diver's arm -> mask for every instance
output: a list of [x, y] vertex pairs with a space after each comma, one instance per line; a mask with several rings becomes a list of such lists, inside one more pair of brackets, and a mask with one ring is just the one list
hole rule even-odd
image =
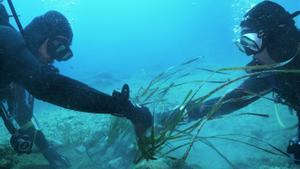
[[22, 85], [35, 97], [44, 101], [66, 108], [79, 111], [95, 113], [121, 113], [117, 111], [132, 111], [133, 107], [129, 101], [119, 101], [121, 100], [96, 90], [80, 82], [64, 76], [50, 70], [38, 61], [27, 48], [21, 35], [12, 28], [1, 26], [0, 33], [0, 57], [1, 69], [6, 71], [10, 76], [13, 81]]
[[106, 94], [100, 92], [88, 86], [77, 81], [61, 75], [49, 73], [50, 74], [42, 75], [44, 77], [36, 77], [31, 81], [24, 80], [24, 84], [30, 93], [37, 98], [54, 104], [60, 106], [70, 109], [80, 111], [98, 113], [107, 113], [112, 112], [115, 107], [118, 106], [117, 103], [114, 103], [113, 97]]
[[129, 88], [126, 84], [123, 88], [122, 93], [114, 92], [112, 96], [103, 93], [80, 82], [67, 77], [63, 76], [44, 66], [37, 60], [27, 48], [21, 35], [10, 27], [0, 27], [0, 69], [7, 79], [1, 79], [0, 83], [8, 84], [10, 82], [14, 82], [23, 85], [34, 97], [62, 107], [78, 111], [93, 113], [108, 113], [117, 116], [125, 117], [134, 124], [135, 131], [138, 137], [143, 136], [148, 128], [152, 125], [152, 115], [147, 107], [141, 107], [133, 105], [129, 100]]
[[[228, 93], [222, 98], [222, 104], [220, 108], [214, 115], [215, 116], [225, 115], [238, 110], [257, 100], [262, 96], [270, 92], [271, 91], [271, 87], [267, 81], [263, 78], [261, 78], [251, 77], [243, 82], [239, 87]], [[189, 116], [189, 120], [194, 120], [202, 117], [208, 113], [211, 109], [221, 98], [222, 97], [218, 97], [207, 101], [199, 107], [194, 109], [190, 111]], [[257, 95], [252, 95], [255, 94]]]
[[[20, 73], [21, 82], [32, 95], [38, 99], [60, 106], [66, 108], [78, 111], [88, 112], [95, 113], [119, 113], [118, 110], [119, 110], [118, 106], [123, 107], [128, 103], [121, 103], [119, 102], [111, 96], [96, 90], [80, 82], [59, 74], [50, 70], [46, 67], [44, 67], [35, 62], [30, 52], [26, 49], [24, 49], [21, 54], [22, 55], [21, 60], [27, 60], [23, 62], [23, 67], [38, 67], [41, 69], [31, 70], [26, 72], [26, 69]], [[35, 65], [31, 64], [35, 63]]]

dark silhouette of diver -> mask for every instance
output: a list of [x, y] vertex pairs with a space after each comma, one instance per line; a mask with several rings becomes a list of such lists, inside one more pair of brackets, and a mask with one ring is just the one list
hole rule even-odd
[[[239, 49], [247, 55], [252, 57], [252, 61], [246, 66], [273, 65], [278, 65], [273, 69], [282, 70], [294, 70], [300, 68], [300, 33], [295, 24], [294, 18], [300, 14], [300, 10], [292, 14], [288, 12], [280, 5], [270, 1], [263, 1], [255, 6], [245, 14], [243, 19], [240, 24], [241, 32], [240, 38], [236, 43]], [[276, 101], [289, 106], [297, 112], [298, 120], [300, 120], [300, 75], [296, 73], [268, 73], [246, 79], [240, 86], [226, 94], [222, 99], [221, 106], [214, 115], [217, 116], [228, 114], [244, 107], [252, 103], [257, 100], [262, 96], [274, 92], [276, 95]], [[188, 115], [185, 122], [197, 120], [207, 114], [215, 104], [219, 101], [221, 97], [217, 97], [207, 101], [197, 107], [187, 106]], [[290, 141], [288, 147], [287, 152], [294, 155], [296, 163], [300, 164], [300, 126], [298, 122], [298, 130], [297, 136]], [[159, 114], [160, 124], [165, 124], [167, 120], [174, 116], [179, 109], [172, 111]], [[258, 72], [262, 70], [253, 70], [246, 73]]]
[[[142, 137], [145, 132], [152, 124], [152, 116], [148, 108], [139, 106], [132, 104], [129, 98], [130, 91], [128, 85], [123, 86], [122, 92], [114, 91], [111, 96], [96, 90], [80, 82], [65, 76], [59, 74], [58, 70], [51, 65], [55, 60], [60, 61], [65, 61], [71, 58], [73, 54], [70, 47], [72, 43], [73, 33], [70, 25], [67, 19], [60, 13], [56, 11], [50, 11], [43, 15], [35, 18], [32, 21], [25, 29], [21, 31], [22, 35], [9, 24], [9, 17], [3, 5], [1, 3], [0, 12], [0, 96], [1, 101], [7, 101], [8, 110], [1, 104], [0, 114], [4, 121], [4, 123], [12, 135], [11, 144], [15, 151], [19, 153], [30, 153], [33, 143], [38, 147], [49, 162], [52, 168], [69, 167], [68, 161], [54, 150], [45, 138], [44, 134], [38, 130], [32, 121], [32, 100], [25, 91], [26, 90], [35, 98], [69, 109], [79, 111], [99, 114], [104, 113], [129, 119], [133, 124], [138, 137]], [[8, 115], [12, 115], [18, 125], [16, 128]]]

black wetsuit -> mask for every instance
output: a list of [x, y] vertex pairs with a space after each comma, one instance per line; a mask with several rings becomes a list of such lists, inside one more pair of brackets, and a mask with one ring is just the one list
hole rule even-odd
[[13, 82], [25, 87], [34, 97], [50, 103], [70, 109], [79, 111], [95, 113], [119, 113], [118, 101], [112, 97], [96, 90], [80, 82], [54, 72], [46, 66], [39, 63], [39, 61], [34, 57], [26, 46], [23, 37], [15, 30], [8, 26], [0, 26], [0, 94], [3, 94], [0, 98], [4, 98], [9, 85]]
[[[230, 113], [244, 107], [260, 98], [259, 96], [254, 96], [253, 93], [263, 95], [273, 92], [278, 96], [278, 101], [287, 105], [294, 109], [297, 113], [299, 118], [300, 112], [300, 74], [294, 73], [288, 73], [290, 74], [282, 73], [273, 73], [275, 74], [262, 75], [259, 77], [251, 77], [247, 79], [237, 88], [225, 95], [223, 99], [223, 104], [219, 110], [217, 111], [215, 115], [222, 115]], [[197, 119], [201, 117], [209, 111], [213, 104], [217, 102], [221, 97], [209, 100], [202, 105], [201, 108], [195, 109], [190, 115], [191, 120]], [[299, 60], [300, 56], [297, 56], [292, 62], [282, 68], [283, 69], [300, 69], [300, 64]]]
[[[132, 120], [134, 115], [133, 116], [134, 107], [128, 100], [121, 100], [115, 97], [110, 96], [100, 92], [80, 82], [61, 75], [54, 69], [48, 65], [44, 65], [39, 62], [28, 49], [22, 37], [13, 27], [1, 25], [0, 28], [0, 101], [5, 99], [7, 101], [10, 114], [11, 113], [15, 113], [16, 120], [20, 126], [27, 124], [32, 119], [32, 110], [26, 110], [27, 107], [25, 93], [23, 87], [31, 93], [34, 97], [69, 109], [86, 112], [95, 113], [108, 113], [126, 117]], [[43, 133], [33, 127], [29, 127], [31, 128], [19, 130], [18, 133], [29, 135], [31, 139], [35, 138], [34, 143], [41, 151], [45, 158], [49, 161], [51, 165], [56, 165], [57, 161], [61, 162], [65, 165], [69, 166], [68, 161], [55, 151], [53, 147], [48, 143]], [[10, 133], [14, 135], [15, 131], [10, 125], [6, 124], [6, 126]], [[17, 86], [17, 95], [15, 98], [11, 86]]]

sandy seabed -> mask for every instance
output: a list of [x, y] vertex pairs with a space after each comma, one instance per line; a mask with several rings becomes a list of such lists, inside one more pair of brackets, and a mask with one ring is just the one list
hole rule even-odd
[[[91, 159], [84, 153], [77, 153], [76, 148], [82, 144], [86, 138], [91, 136], [95, 132], [106, 128], [109, 123], [109, 119], [110, 115], [100, 115], [81, 113], [67, 110], [38, 101], [36, 105], [35, 113], [42, 130], [49, 140], [53, 140], [57, 146], [58, 151], [70, 159], [72, 165], [71, 169], [121, 169], [133, 168], [135, 165], [128, 165], [128, 161], [126, 162], [127, 168], [124, 168], [124, 160], [122, 156], [116, 157], [115, 155], [119, 148], [111, 147], [105, 147], [105, 154], [99, 154]], [[296, 129], [284, 129], [278, 124], [274, 110], [273, 103], [265, 100], [260, 100], [224, 118], [209, 121], [204, 127], [200, 134], [202, 136], [207, 136], [233, 133], [238, 134], [238, 133], [256, 137], [268, 142], [285, 151], [289, 140], [294, 137], [296, 133]], [[281, 156], [272, 155], [263, 151], [239, 143], [221, 140], [211, 140], [215, 147], [223, 153], [234, 165], [237, 169], [295, 169], [300, 168], [300, 166], [294, 165], [291, 160]], [[47, 162], [40, 153], [36, 149], [31, 155], [17, 155], [13, 153], [9, 146], [9, 135], [3, 125], [0, 123], [0, 166], [10, 166], [11, 169], [46, 169], [48, 166]], [[214, 151], [210, 148], [200, 143], [196, 143], [187, 161], [190, 166], [197, 165], [204, 169], [228, 169], [232, 168]], [[125, 80], [130, 83], [133, 89], [138, 89], [138, 86], [146, 84], [151, 79], [152, 75], [145, 76], [140, 74]], [[288, 111], [286, 107], [280, 106], [279, 113], [283, 122], [289, 126], [296, 123], [296, 116]], [[146, 162], [143, 167], [137, 165], [138, 169], [146, 168], [151, 169], [153, 168], [160, 169], [152, 166], [160, 166], [171, 167], [166, 164], [161, 162], [161, 160]], [[177, 88], [178, 91], [173, 93], [168, 96], [173, 102], [178, 103], [174, 98], [183, 98], [184, 94], [187, 90], [184, 88]], [[269, 114], [270, 118], [262, 118], [250, 116], [232, 116], [232, 115], [247, 112]], [[119, 82], [105, 89], [105, 91], [111, 91], [121, 85], [123, 82]], [[186, 149], [184, 148], [173, 153], [172, 156], [176, 156], [180, 157]], [[244, 141], [257, 144], [248, 137]], [[204, 89], [208, 91], [214, 86]], [[131, 143], [134, 144], [134, 139]]]

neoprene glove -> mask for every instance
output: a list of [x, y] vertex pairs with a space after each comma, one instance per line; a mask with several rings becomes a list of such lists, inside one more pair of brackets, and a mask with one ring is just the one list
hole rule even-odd
[[112, 95], [116, 103], [118, 103], [116, 110], [116, 112], [112, 114], [114, 115], [124, 117], [125, 117], [131, 121], [135, 128], [136, 135], [141, 138], [152, 125], [153, 123], [153, 118], [151, 113], [147, 107], [141, 107], [137, 105], [131, 104], [133, 103], [129, 100], [130, 94], [129, 86], [126, 83], [123, 87], [121, 92], [115, 91], [114, 91]]

